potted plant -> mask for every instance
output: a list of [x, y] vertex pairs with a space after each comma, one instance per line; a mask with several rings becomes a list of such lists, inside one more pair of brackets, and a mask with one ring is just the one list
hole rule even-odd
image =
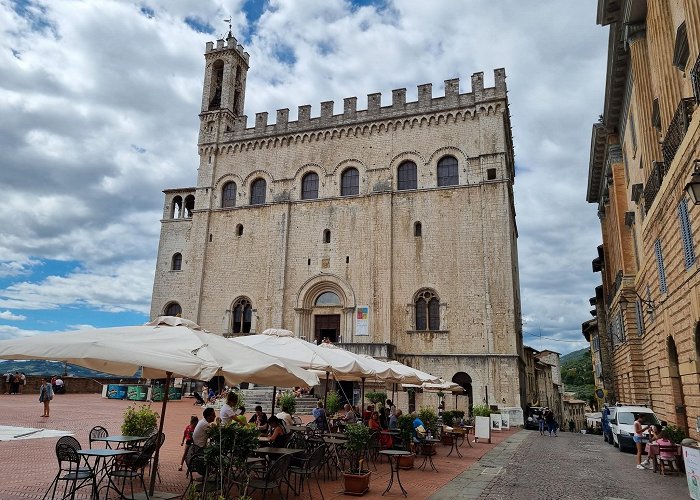
[[327, 393], [326, 402], [326, 411], [329, 416], [335, 415], [342, 407], [341, 400], [340, 396], [337, 391], [331, 391]]
[[296, 398], [292, 392], [286, 392], [279, 395], [277, 399], [277, 404], [283, 412], [293, 415], [296, 409]]
[[365, 451], [369, 443], [370, 437], [370, 429], [362, 424], [348, 424], [346, 428], [346, 434], [347, 440], [345, 444], [345, 449], [348, 455], [348, 464], [347, 469], [343, 472], [344, 480], [344, 493], [354, 495], [363, 495], [368, 491], [371, 472], [364, 468], [364, 461]]
[[376, 392], [367, 392], [365, 396], [367, 400], [368, 400], [374, 405], [377, 410], [379, 406], [383, 406], [385, 404], [387, 397], [387, 392], [380, 392], [374, 391]]
[[121, 427], [122, 435], [129, 436], [150, 436], [156, 431], [158, 422], [159, 415], [148, 405], [144, 405], [136, 406], [135, 404], [129, 406], [124, 412], [124, 421]]
[[400, 415], [397, 420], [397, 428], [400, 433], [399, 435], [403, 444], [405, 450], [412, 454], [409, 456], [398, 456], [398, 466], [402, 469], [409, 469], [413, 468], [415, 459], [415, 448], [412, 437], [413, 435], [413, 418], [409, 415]]
[[[226, 425], [220, 424], [211, 427], [208, 431], [208, 443], [203, 452], [207, 463], [212, 469], [224, 472], [223, 477], [228, 478], [229, 483], [223, 485], [225, 491], [229, 491], [233, 485], [234, 477], [239, 486], [240, 498], [247, 498], [247, 487], [250, 477], [250, 471], [247, 465], [247, 459], [253, 455], [255, 449], [259, 447], [259, 431], [254, 424], [239, 425], [235, 420]], [[241, 471], [239, 476], [235, 476], [229, 471]]]

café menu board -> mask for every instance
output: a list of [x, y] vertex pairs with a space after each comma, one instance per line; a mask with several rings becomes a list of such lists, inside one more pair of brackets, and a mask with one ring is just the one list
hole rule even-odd
[[685, 462], [686, 475], [690, 496], [693, 500], [700, 500], [700, 448], [686, 446], [682, 446], [684, 462]]

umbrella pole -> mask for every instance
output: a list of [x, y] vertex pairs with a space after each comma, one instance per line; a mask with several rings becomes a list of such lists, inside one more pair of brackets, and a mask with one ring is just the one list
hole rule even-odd
[[160, 444], [160, 437], [163, 432], [167, 404], [169, 396], [169, 388], [172, 376], [172, 372], [166, 372], [166, 381], [163, 393], [162, 407], [161, 411], [156, 450], [153, 460], [153, 465], [151, 473], [149, 489], [149, 494], [151, 497], [154, 493], [155, 485], [155, 481], [158, 474]]
[[328, 387], [329, 373], [330, 372], [326, 371], [325, 385], [324, 402], [324, 411], [327, 407], [327, 403]]
[[365, 390], [365, 379], [364, 377], [360, 380], [362, 381], [361, 402], [361, 406], [360, 417], [363, 421], [364, 414], [364, 410]]
[[276, 390], [276, 386], [273, 386], [273, 390], [272, 401], [271, 406], [272, 404], [271, 411], [271, 416], [274, 415], [275, 415], [275, 408]]

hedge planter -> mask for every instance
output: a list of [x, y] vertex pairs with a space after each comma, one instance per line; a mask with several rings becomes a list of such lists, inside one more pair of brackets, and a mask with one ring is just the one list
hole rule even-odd
[[344, 479], [344, 494], [359, 496], [364, 495], [369, 490], [369, 486], [371, 471], [364, 471], [358, 474], [343, 472]]
[[414, 467], [415, 457], [416, 457], [415, 453], [410, 454], [412, 455], [402, 456], [400, 455], [396, 457], [398, 461], [398, 467], [403, 470], [411, 469]]

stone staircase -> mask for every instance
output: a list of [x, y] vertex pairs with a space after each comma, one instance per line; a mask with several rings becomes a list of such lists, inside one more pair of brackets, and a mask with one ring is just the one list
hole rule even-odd
[[[262, 406], [263, 412], [269, 415], [272, 413], [271, 409], [273, 388], [269, 386], [256, 386], [251, 389], [243, 389], [239, 391], [245, 396], [245, 400], [244, 404], [247, 412], [252, 412], [257, 405]], [[310, 415], [312, 410], [316, 407], [318, 399], [314, 396], [309, 395], [305, 395], [296, 399], [296, 410], [295, 415], [303, 416]], [[277, 395], [291, 389], [283, 389], [277, 388]], [[276, 409], [274, 413], [278, 413]]]

